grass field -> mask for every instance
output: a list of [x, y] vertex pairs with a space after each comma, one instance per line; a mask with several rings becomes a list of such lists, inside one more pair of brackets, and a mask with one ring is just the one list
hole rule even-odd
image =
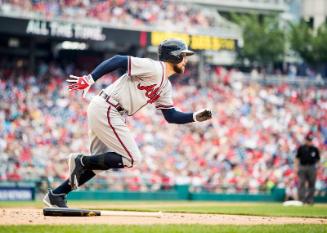
[[[327, 218], [327, 204], [317, 204], [313, 206], [293, 207], [285, 207], [280, 203], [246, 203], [204, 202], [165, 202], [149, 201], [145, 202], [133, 201], [70, 201], [69, 206], [76, 208], [87, 208], [107, 210], [154, 211], [171, 212], [194, 213], [227, 214], [240, 215], [271, 216], [300, 217], [319, 218]], [[48, 233], [57, 232], [67, 233], [80, 232], [90, 232], [94, 233], [107, 232], [132, 232], [145, 233], [154, 232], [158, 233], [165, 232], [188, 232], [192, 233], [199, 232], [248, 232], [252, 233], [279, 232], [286, 233], [297, 232], [327, 232], [327, 225], [319, 224], [307, 224], [269, 225], [257, 225], [253, 226], [243, 225], [214, 225], [192, 224], [161, 224], [159, 225], [59, 225], [32, 225], [0, 226], [0, 233], [17, 232], [50, 232]], [[0, 202], [0, 208], [42, 208], [43, 206], [41, 202]]]
[[161, 225], [139, 226], [137, 225], [121, 226], [93, 225], [95, 226], [85, 225], [55, 226], [12, 226], [0, 227], [0, 233], [18, 232], [27, 233], [80, 233], [84, 232], [95, 233], [103, 233], [107, 232], [114, 233], [148, 233], [152, 232], [159, 233], [227, 233], [232, 233], [236, 232], [241, 233], [298, 233], [306, 232], [315, 233], [323, 233], [327, 232], [327, 225], [269, 225], [247, 226], [239, 226], [221, 225], [217, 226], [207, 225], [191, 225]]

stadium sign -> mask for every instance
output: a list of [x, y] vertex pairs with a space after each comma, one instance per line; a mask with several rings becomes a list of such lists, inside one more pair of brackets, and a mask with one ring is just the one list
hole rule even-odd
[[30, 19], [6, 17], [0, 16], [0, 36], [2, 33], [12, 35], [20, 35], [32, 37], [47, 37], [51, 40], [53, 38], [57, 38], [70, 41], [75, 40], [89, 40], [102, 42], [103, 41], [109, 41], [122, 44], [132, 44], [139, 43], [140, 31], [111, 28], [100, 25], [83, 24], [81, 23], [55, 20], [51, 21], [39, 19]]
[[83, 24], [79, 22], [63, 21], [55, 20], [51, 21], [39, 19], [32, 19], [16, 18], [0, 16], [0, 34], [13, 35], [19, 35], [31, 37], [48, 37], [49, 39], [56, 38], [69, 41], [77, 40], [82, 41], [89, 40], [103, 42], [101, 41], [114, 42], [118, 47], [121, 45], [135, 45], [143, 47], [150, 46], [157, 46], [163, 40], [171, 37], [180, 38], [187, 42], [190, 47], [195, 50], [205, 50], [218, 51], [223, 50], [236, 51], [236, 39], [230, 38], [224, 38], [212, 35], [204, 35], [181, 33], [174, 33], [159, 31], [143, 31], [118, 28], [113, 28], [102, 25]]
[[39, 20], [33, 20], [29, 20], [25, 32], [28, 34], [32, 34], [45, 36], [60, 37], [72, 39], [94, 40], [98, 41], [102, 41], [106, 40], [106, 36], [103, 32], [102, 27], [96, 26], [84, 25], [66, 22], [52, 21], [51, 22]]
[[236, 41], [232, 39], [215, 37], [214, 36], [202, 35], [191, 35], [184, 33], [157, 32], [155, 32], [157, 31], [151, 32], [151, 45], [156, 46], [160, 44], [160, 42], [166, 39], [171, 38], [178, 38], [184, 40], [192, 49], [197, 50], [214, 50], [212, 51], [227, 50], [234, 51], [236, 48]]

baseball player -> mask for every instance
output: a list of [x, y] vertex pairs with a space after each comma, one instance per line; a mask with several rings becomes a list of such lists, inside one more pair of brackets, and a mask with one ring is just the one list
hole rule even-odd
[[87, 110], [90, 145], [90, 155], [76, 154], [71, 154], [68, 161], [69, 167], [69, 178], [60, 185], [54, 190], [49, 189], [43, 200], [45, 204], [51, 207], [60, 207], [67, 208], [66, 201], [66, 195], [73, 190], [76, 189], [95, 176], [98, 170], [102, 171], [110, 169], [129, 168], [139, 161], [141, 157], [140, 151], [125, 122], [126, 115], [132, 116], [142, 108], [149, 104], [154, 104], [156, 108], [161, 110], [165, 119], [170, 123], [182, 124], [194, 122], [201, 122], [210, 119], [212, 115], [210, 110], [205, 109], [192, 113], [185, 113], [177, 111], [174, 107], [172, 97], [172, 86], [168, 78], [176, 73], [180, 74], [184, 72], [187, 61], [187, 56], [191, 56], [195, 53], [188, 49], [187, 45], [182, 41], [178, 39], [170, 39], [163, 41], [158, 47], [159, 62], [151, 59], [117, 55], [101, 63], [88, 75], [80, 77], [70, 75], [68, 81], [70, 91], [82, 90], [84, 97], [93, 83], [105, 74], [113, 71], [119, 69], [126, 71], [122, 76], [92, 99]]

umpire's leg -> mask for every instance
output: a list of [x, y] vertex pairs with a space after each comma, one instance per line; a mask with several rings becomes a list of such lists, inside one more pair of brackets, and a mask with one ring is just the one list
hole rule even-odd
[[311, 165], [313, 166], [308, 166], [307, 176], [308, 184], [308, 190], [307, 195], [305, 201], [305, 202], [309, 204], [313, 204], [314, 202], [315, 185], [316, 179], [316, 169], [315, 165]]
[[299, 182], [298, 193], [299, 199], [301, 202], [305, 202], [306, 190], [305, 185], [306, 181], [305, 174], [305, 167], [301, 166], [299, 166], [298, 174]]

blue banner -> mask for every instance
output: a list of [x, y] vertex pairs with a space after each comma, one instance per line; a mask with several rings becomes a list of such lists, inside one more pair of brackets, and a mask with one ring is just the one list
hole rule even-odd
[[27, 201], [34, 200], [35, 198], [35, 188], [33, 187], [0, 187], [0, 201]]

